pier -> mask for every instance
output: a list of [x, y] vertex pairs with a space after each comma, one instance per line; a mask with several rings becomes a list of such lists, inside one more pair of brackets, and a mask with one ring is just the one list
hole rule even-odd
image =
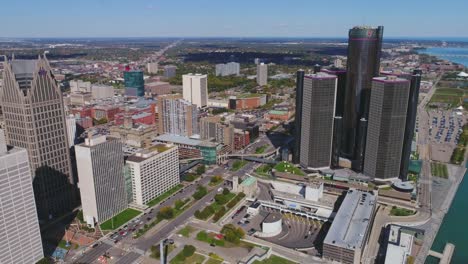
[[455, 245], [451, 243], [447, 243], [444, 248], [443, 253], [435, 252], [437, 251], [429, 250], [429, 251], [428, 255], [432, 256], [436, 258], [440, 259], [440, 264], [450, 264], [455, 248]]

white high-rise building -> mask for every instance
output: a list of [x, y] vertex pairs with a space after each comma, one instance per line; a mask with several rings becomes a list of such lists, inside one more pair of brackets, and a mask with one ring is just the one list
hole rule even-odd
[[158, 63], [156, 62], [151, 62], [147, 63], [147, 72], [151, 74], [157, 74], [158, 72]]
[[74, 115], [70, 115], [66, 117], [66, 122], [67, 132], [69, 145], [70, 149], [73, 145], [74, 146], [76, 135], [76, 119]]
[[3, 130], [0, 130], [0, 232], [0, 263], [35, 263], [43, 258], [43, 251], [40, 231], [33, 190], [31, 170], [26, 149], [14, 147], [8, 150]]
[[268, 79], [268, 68], [267, 64], [261, 63], [257, 65], [257, 79], [256, 77], [257, 83], [258, 85], [263, 86], [267, 85]]
[[129, 157], [126, 162], [132, 181], [132, 187], [133, 201], [134, 203], [142, 206], [146, 204], [156, 197], [162, 194], [180, 183], [179, 168], [179, 162], [178, 147], [170, 144], [158, 144], [149, 149], [141, 151]]
[[215, 71], [216, 76], [225, 76], [234, 75], [238, 76], [240, 72], [240, 64], [235, 62], [228, 62], [230, 63], [222, 64], [216, 64]]
[[82, 92], [91, 92], [91, 84], [90, 82], [86, 82], [79, 80], [77, 81], [71, 81], [69, 82], [70, 88], [71, 93]]
[[183, 99], [190, 102], [198, 107], [202, 108], [207, 106], [208, 102], [207, 75], [197, 74], [193, 74], [189, 74], [183, 75]]
[[91, 89], [92, 91], [92, 98], [95, 99], [100, 99], [109, 98], [114, 96], [114, 90], [113, 86], [107, 85], [92, 85]]
[[94, 227], [95, 223], [101, 223], [111, 218], [124, 210], [128, 207], [127, 194], [125, 186], [124, 169], [124, 157], [122, 148], [122, 144], [119, 139], [103, 136], [95, 136], [97, 137], [87, 138], [84, 143], [75, 146], [78, 175], [79, 181], [78, 186], [80, 190], [83, 213], [83, 217], [87, 224]]

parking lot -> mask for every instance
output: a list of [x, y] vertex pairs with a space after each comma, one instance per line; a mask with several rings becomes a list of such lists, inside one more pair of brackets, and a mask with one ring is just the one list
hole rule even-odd
[[429, 111], [430, 121], [431, 122], [429, 131], [429, 135], [432, 142], [437, 143], [450, 143], [454, 145], [458, 144], [460, 136], [464, 122], [464, 118], [451, 111], [434, 111]]
[[425, 126], [429, 128], [428, 130], [427, 139], [431, 146], [430, 151], [431, 159], [436, 161], [445, 162], [449, 162], [453, 150], [458, 143], [462, 132], [462, 128], [466, 121], [463, 116], [457, 115], [455, 111], [429, 110]]

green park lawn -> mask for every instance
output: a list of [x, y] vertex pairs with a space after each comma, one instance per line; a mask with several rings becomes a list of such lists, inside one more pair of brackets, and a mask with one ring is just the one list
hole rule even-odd
[[439, 177], [447, 179], [448, 177], [448, 172], [447, 165], [442, 163], [431, 163], [431, 174], [436, 177]]
[[275, 170], [279, 172], [283, 172], [297, 175], [304, 176], [305, 174], [300, 169], [296, 167], [292, 164], [288, 162], [283, 162], [285, 161], [278, 163], [274, 168]]
[[102, 230], [113, 230], [118, 228], [129, 221], [137, 216], [142, 212], [139, 211], [134, 209], [128, 208], [117, 215], [101, 224], [100, 226]]

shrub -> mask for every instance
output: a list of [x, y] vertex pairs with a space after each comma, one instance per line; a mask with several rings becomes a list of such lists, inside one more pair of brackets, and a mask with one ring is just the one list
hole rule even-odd
[[175, 203], [175, 208], [176, 210], [180, 210], [185, 204], [185, 202], [181, 200], [176, 200]]
[[186, 257], [186, 258], [191, 256], [195, 253], [196, 249], [194, 246], [190, 245], [185, 245], [182, 251], [184, 256]]
[[220, 210], [214, 215], [213, 220], [213, 221], [217, 222], [221, 217], [223, 217], [226, 212], [226, 209], [223, 205]]
[[174, 209], [171, 207], [167, 206], [162, 208], [161, 208], [157, 215], [158, 218], [163, 219], [171, 219], [173, 218], [175, 214], [174, 213]]

